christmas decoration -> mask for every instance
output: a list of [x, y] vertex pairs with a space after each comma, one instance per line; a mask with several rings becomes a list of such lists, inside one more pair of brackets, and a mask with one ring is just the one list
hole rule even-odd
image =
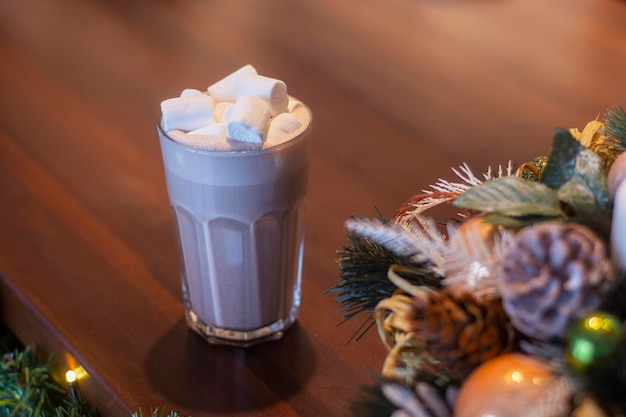
[[547, 221], [525, 228], [518, 233], [501, 260], [501, 278], [499, 282], [499, 288], [503, 298], [504, 307], [517, 329], [526, 334], [541, 339], [560, 338], [564, 336], [566, 328], [572, 320], [595, 310], [600, 306], [603, 286], [610, 287], [609, 282], [613, 277], [604, 243], [585, 227], [578, 224]]
[[[338, 252], [340, 279], [328, 292], [334, 294], [346, 321], [363, 312], [374, 320], [384, 346], [389, 348], [379, 378], [351, 408], [354, 416], [494, 417], [626, 416], [626, 236], [626, 112], [616, 105], [601, 119], [591, 121], [582, 129], [556, 129], [549, 151], [516, 168], [511, 162], [477, 177], [466, 164], [454, 170], [458, 181], [441, 180], [408, 200], [389, 220], [380, 214], [376, 219], [351, 218], [345, 223], [350, 243]], [[432, 219], [426, 212], [442, 204], [451, 204], [459, 210], [456, 218], [448, 219], [445, 233], [440, 232], [441, 219]]]
[[[0, 353], [1, 357], [0, 364], [0, 415], [14, 417], [99, 417], [98, 411], [83, 400], [78, 384], [77, 370], [68, 370], [66, 374], [66, 380], [71, 388], [69, 393], [51, 377], [51, 368], [54, 362], [52, 356], [45, 362], [41, 362], [37, 357], [34, 346], [23, 346], [9, 329], [0, 322]], [[140, 408], [135, 412], [129, 417], [181, 417], [177, 411], [167, 411], [165, 407], [154, 407], [147, 414]]]
[[454, 417], [519, 417], [527, 415], [539, 408], [548, 408], [555, 411], [566, 411], [567, 398], [571, 392], [568, 386], [564, 386], [562, 381], [557, 381], [558, 376], [553, 373], [548, 364], [533, 357], [517, 353], [501, 355], [485, 362], [471, 374], [463, 384], [459, 392], [455, 407]]
[[619, 349], [626, 341], [622, 324], [615, 316], [602, 312], [596, 312], [575, 322], [570, 326], [567, 332], [566, 354], [566, 358], [571, 365], [577, 370], [585, 372], [590, 369], [608, 365], [612, 367], [612, 362], [617, 359], [615, 355], [619, 353]]
[[[515, 337], [514, 331], [510, 322], [502, 307], [500, 300], [479, 301], [468, 293], [455, 294], [445, 288], [440, 291], [424, 291], [412, 294], [411, 298], [401, 295], [395, 295], [380, 302], [375, 311], [381, 332], [387, 332], [401, 350], [405, 342], [415, 340], [420, 341], [411, 352], [414, 357], [437, 364], [435, 376], [444, 377], [448, 380], [455, 382], [462, 380], [477, 366], [486, 360], [512, 349]], [[384, 375], [394, 376], [396, 365], [394, 357], [390, 355], [383, 370]], [[385, 316], [387, 308], [393, 312]]]
[[468, 219], [457, 228], [450, 228], [449, 232], [451, 236], [449, 243], [444, 250], [444, 277], [443, 282], [447, 288], [460, 292], [470, 292], [476, 297], [480, 299], [498, 296], [496, 287], [497, 283], [497, 262], [501, 256], [501, 252], [507, 245], [507, 240], [511, 238], [511, 233], [493, 224], [486, 222], [484, 216], [478, 215]]
[[32, 417], [44, 417], [48, 415], [79, 417], [97, 417], [96, 411], [81, 401], [72, 400], [61, 386], [54, 382], [50, 376], [51, 358], [45, 363], [38, 362], [30, 346], [3, 354], [0, 364], [0, 413], [7, 416]]

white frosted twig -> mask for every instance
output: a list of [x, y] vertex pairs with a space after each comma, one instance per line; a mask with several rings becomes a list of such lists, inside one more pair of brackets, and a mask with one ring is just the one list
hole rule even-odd
[[479, 178], [475, 176], [467, 164], [468, 163], [464, 163], [458, 168], [460, 169], [452, 168], [453, 172], [468, 185], [472, 186], [481, 184], [483, 182]]
[[437, 232], [435, 222], [421, 219], [422, 227], [409, 226], [394, 222], [384, 223], [377, 219], [350, 219], [344, 223], [345, 229], [362, 237], [370, 239], [398, 256], [405, 256], [417, 263], [430, 263], [435, 272], [441, 272], [443, 265], [443, 251], [446, 245], [445, 237]]
[[[433, 196], [426, 196], [421, 199], [413, 204], [414, 210], [411, 210], [411, 213], [414, 217], [419, 215], [428, 209], [429, 209], [450, 200], [455, 197], [449, 196], [437, 196], [431, 195]], [[432, 194], [432, 191], [427, 193]]]
[[461, 194], [471, 188], [471, 185], [457, 182], [453, 182], [439, 178], [435, 184], [431, 184], [430, 186], [432, 190], [427, 190], [429, 189], [421, 190], [425, 193], [433, 193], [433, 190], [437, 192]]
[[482, 184], [484, 181], [488, 181], [505, 176], [512, 176], [514, 171], [514, 166], [513, 162], [509, 160], [505, 169], [502, 165], [498, 166], [497, 175], [491, 167], [488, 167], [487, 172], [483, 174], [483, 181], [474, 174], [465, 162], [457, 168], [451, 169], [462, 182], [455, 182], [439, 178], [436, 183], [430, 185], [430, 189], [423, 189], [421, 198], [417, 198], [411, 202], [412, 209], [405, 212], [399, 220], [400, 224], [410, 224], [414, 218], [421, 215], [427, 210], [441, 204], [452, 200], [457, 196], [462, 194], [474, 186]]
[[414, 256], [417, 251], [417, 244], [416, 237], [409, 231], [397, 223], [391, 223], [383, 224], [380, 220], [374, 219], [350, 219], [343, 224], [348, 231], [363, 237], [368, 238], [389, 250], [398, 256]]
[[414, 217], [414, 222], [405, 225], [418, 239], [422, 244], [420, 249], [422, 258], [417, 260], [423, 262], [427, 260], [432, 264], [432, 269], [439, 274], [443, 274], [444, 261], [444, 253], [448, 244], [447, 237], [438, 230], [436, 222], [432, 219], [419, 215]]
[[478, 224], [474, 223], [467, 227], [460, 238], [455, 238], [456, 230], [449, 226], [448, 231], [450, 243], [444, 253], [445, 268], [444, 273], [445, 277], [442, 282], [446, 285], [458, 286], [471, 293], [478, 299], [494, 298], [500, 294], [497, 288], [497, 270], [499, 262], [513, 237], [513, 232], [506, 230], [502, 230], [495, 234], [492, 239], [485, 240]]
[[[466, 163], [464, 163], [457, 168], [452, 168], [452, 170], [462, 182], [453, 182], [439, 178], [437, 182], [430, 186], [433, 190], [441, 192], [463, 193], [473, 186], [481, 184], [485, 181], [487, 181], [505, 176], [509, 176], [513, 175], [514, 167], [513, 162], [509, 160], [507, 164], [506, 171], [500, 164], [498, 167], [497, 176], [495, 175], [492, 166], [488, 167], [487, 172], [483, 174], [484, 181], [482, 180], [475, 175]], [[431, 193], [434, 191], [428, 190], [422, 190], [426, 193]]]
[[502, 165], [498, 165], [498, 169], [497, 176], [493, 174], [493, 170], [492, 167], [489, 167], [486, 173], [482, 174], [486, 182], [497, 178], [501, 178], [505, 176], [510, 176], [514, 174], [514, 164], [510, 159], [507, 164], [506, 173]]

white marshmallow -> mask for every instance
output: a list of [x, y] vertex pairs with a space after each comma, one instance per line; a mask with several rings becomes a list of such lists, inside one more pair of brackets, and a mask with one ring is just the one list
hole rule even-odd
[[257, 70], [251, 65], [245, 65], [207, 88], [208, 93], [217, 101], [236, 101], [235, 88], [236, 82], [240, 75], [245, 74], [257, 74]]
[[229, 121], [232, 114], [233, 108], [234, 110], [234, 105], [232, 105], [224, 109], [224, 110], [221, 117], [221, 121], [226, 122], [228, 122]]
[[297, 117], [292, 114], [288, 113], [282, 113], [277, 116], [271, 120], [267, 136], [267, 143], [274, 143], [279, 142], [288, 135], [300, 128], [301, 124]]
[[185, 97], [193, 95], [204, 94], [202, 91], [196, 89], [190, 88], [186, 88], [181, 92], [180, 97]]
[[189, 132], [188, 131], [188, 135], [199, 135], [213, 137], [226, 138], [226, 123], [214, 123]]
[[235, 103], [228, 101], [221, 101], [216, 103], [214, 107], [215, 117], [218, 122], [224, 121], [222, 122], [227, 122], [229, 117], [232, 112], [232, 108]]
[[302, 105], [302, 102], [298, 100], [290, 98], [289, 99], [288, 108], [288, 112], [293, 112], [294, 110]]
[[235, 86], [235, 96], [238, 98], [244, 95], [252, 95], [262, 99], [269, 105], [272, 116], [289, 111], [288, 110], [289, 99], [286, 85], [283, 81], [256, 74], [242, 74], [236, 79]]
[[265, 101], [257, 97], [249, 95], [242, 95], [236, 102], [233, 107], [227, 126], [227, 137], [235, 140], [262, 144], [266, 137], [270, 118], [270, 110]]
[[204, 94], [173, 98], [165, 100], [161, 102], [162, 120], [164, 130], [168, 131], [173, 129], [177, 129], [185, 131], [191, 131], [207, 125], [215, 123], [213, 104], [213, 99], [209, 96]]
[[203, 150], [212, 151], [233, 151], [233, 146], [229, 142], [226, 136], [226, 125], [222, 123], [215, 123], [215, 124], [204, 127], [188, 133], [178, 130], [173, 130], [168, 132], [168, 135], [177, 142], [187, 146]]

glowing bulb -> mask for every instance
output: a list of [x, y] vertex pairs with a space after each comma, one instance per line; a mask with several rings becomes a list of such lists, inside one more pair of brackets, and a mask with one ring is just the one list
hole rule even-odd
[[75, 366], [77, 367], [67, 370], [65, 374], [65, 378], [68, 383], [76, 382], [83, 379], [87, 377], [87, 373], [83, 367], [81, 366]]
[[597, 331], [601, 329], [602, 325], [602, 318], [601, 318], [597, 316], [591, 316], [587, 321], [587, 327], [593, 330]]
[[65, 374], [65, 378], [68, 383], [74, 383], [77, 379], [77, 375], [75, 371], [73, 370], [67, 370]]
[[595, 357], [596, 350], [594, 344], [587, 340], [583, 339], [580, 339], [575, 341], [572, 347], [572, 354], [577, 361], [584, 366], [586, 366], [592, 363]]
[[78, 380], [84, 374], [84, 370], [81, 372], [79, 371], [83, 368], [79, 368], [67, 370], [65, 374], [65, 378], [68, 384], [71, 398], [73, 403], [77, 406], [82, 403], [82, 395], [79, 387]]
[[586, 323], [586, 327], [594, 331], [601, 332], [601, 331], [609, 333], [614, 331], [614, 326], [612, 320], [597, 315], [589, 318]]

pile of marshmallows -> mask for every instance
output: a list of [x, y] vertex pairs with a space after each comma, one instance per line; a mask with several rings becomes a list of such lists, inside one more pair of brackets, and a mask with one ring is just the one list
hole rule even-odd
[[229, 139], [257, 146], [270, 146], [279, 143], [302, 126], [302, 122], [293, 113], [296, 108], [303, 107], [299, 101], [289, 98], [286, 85], [283, 81], [259, 75], [253, 65], [246, 65], [208, 87], [206, 92], [194, 89], [184, 89], [180, 96], [164, 100], [161, 104], [163, 130], [173, 139], [188, 145], [206, 149], [229, 149]]

